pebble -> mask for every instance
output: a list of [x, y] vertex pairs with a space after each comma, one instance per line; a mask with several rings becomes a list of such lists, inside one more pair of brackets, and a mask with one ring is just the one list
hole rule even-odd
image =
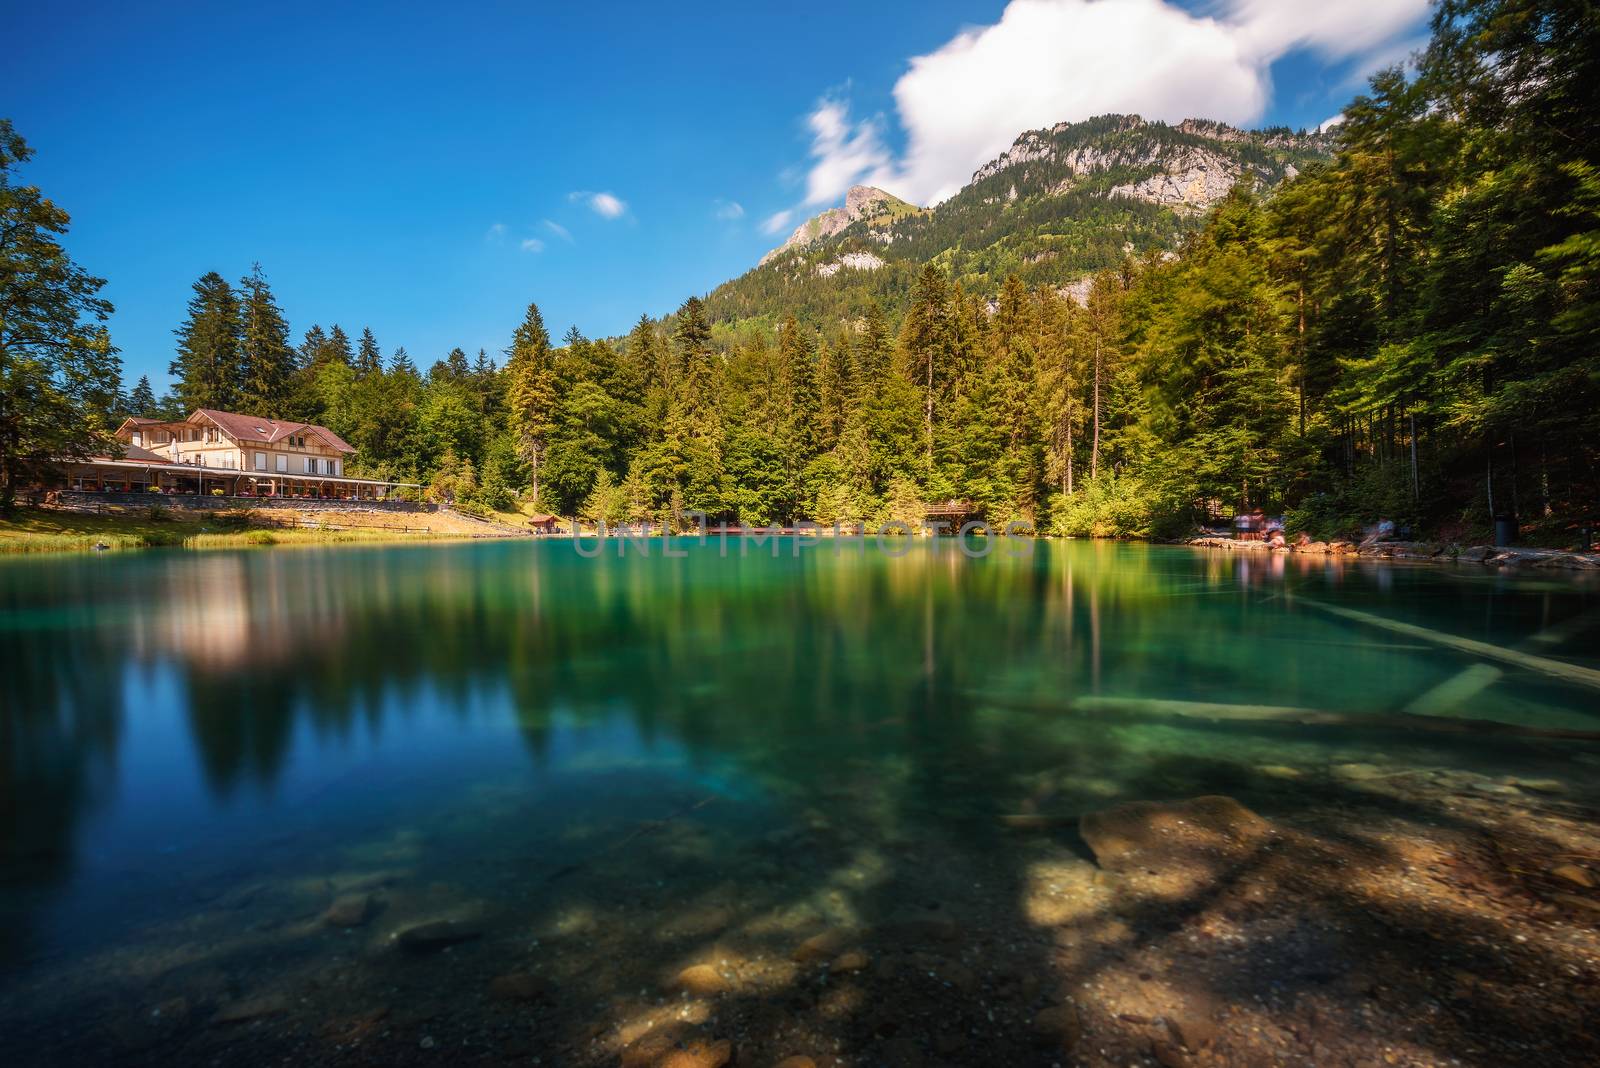
[[1549, 778], [1539, 779], [1511, 779], [1510, 784], [1519, 788], [1545, 794], [1562, 794], [1567, 792], [1566, 784], [1560, 780]]
[[776, 1063], [775, 1068], [817, 1068], [816, 1063], [812, 1058], [802, 1055], [792, 1055]]

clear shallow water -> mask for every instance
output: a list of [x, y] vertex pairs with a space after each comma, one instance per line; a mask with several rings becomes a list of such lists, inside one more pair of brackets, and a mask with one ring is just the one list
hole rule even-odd
[[[397, 986], [377, 947], [404, 924], [464, 910], [484, 919], [483, 957], [610, 915], [618, 953], [648, 957], [655, 923], [702, 909], [803, 907], [826, 922], [860, 922], [904, 894], [885, 855], [1004, 871], [1016, 843], [995, 833], [996, 819], [1018, 812], [1078, 813], [1127, 799], [1226, 793], [1270, 808], [1287, 787], [1257, 769], [1388, 761], [1496, 776], [1596, 776], [1593, 742], [1407, 730], [1190, 719], [1171, 701], [1311, 708], [1377, 718], [1406, 711], [1600, 732], [1600, 690], [1325, 612], [1329, 604], [1591, 668], [1600, 667], [1600, 590], [1575, 578], [1293, 557], [1249, 558], [1143, 545], [1013, 542], [974, 560], [948, 542], [910, 545], [904, 554], [809, 542], [800, 556], [678, 543], [687, 556], [579, 556], [569, 541], [111, 555], [0, 562], [0, 1020], [41, 1061], [72, 1027], [183, 997], [196, 1017], [253, 992], [322, 983], [342, 948], [367, 963], [339, 979], [340, 989], [383, 983], [395, 1013], [435, 1011], [453, 995], [431, 982]], [[377, 887], [376, 915], [353, 934], [317, 926], [329, 896], [353, 885]], [[816, 879], [851, 857], [856, 879], [815, 898]], [[128, 1036], [124, 1027], [107, 1040], [158, 1052], [185, 1035]], [[486, 958], [481, 979], [510, 967]]]

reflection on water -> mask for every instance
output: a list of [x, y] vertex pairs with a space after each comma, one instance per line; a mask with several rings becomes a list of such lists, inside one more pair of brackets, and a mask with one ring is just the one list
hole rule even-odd
[[[1084, 811], [1125, 798], [1251, 792], [1251, 767], [1393, 757], [1501, 774], [1546, 772], [1553, 752], [1532, 739], [1199, 721], [1158, 702], [1303, 708], [1381, 717], [1427, 705], [1430, 714], [1600, 731], [1594, 691], [1539, 671], [1502, 663], [1489, 673], [1463, 652], [1317, 611], [1325, 602], [1593, 667], [1600, 627], [1586, 625], [1600, 598], [1582, 582], [1278, 555], [1250, 557], [1111, 544], [1013, 542], [984, 559], [967, 559], [946, 542], [891, 556], [871, 548], [808, 546], [799, 558], [689, 546], [686, 558], [580, 558], [569, 543], [117, 555], [0, 564], [0, 954], [8, 976], [87, 976], [80, 997], [37, 1003], [19, 982], [0, 1005], [14, 1022], [132, 997], [139, 982], [167, 981], [191, 1003], [228, 1003], [259, 983], [260, 948], [221, 939], [238, 901], [284, 899], [282, 924], [305, 921], [290, 887], [340, 871], [404, 871], [388, 896], [391, 921], [460, 905], [464, 879], [474, 908], [547, 910], [577, 886], [590, 904], [710, 863], [729, 909], [784, 890], [788, 876], [763, 854], [757, 884], [717, 859], [805, 822], [852, 828], [837, 844], [863, 872], [882, 871], [884, 852], [922, 842], [992, 865], [994, 819], [1018, 810]], [[638, 844], [612, 831], [645, 820], [687, 836], [650, 851], [651, 872], [628, 867]], [[183, 930], [186, 919], [216, 912], [222, 925]], [[834, 919], [861, 919], [841, 890]], [[676, 815], [694, 809], [695, 838]]]

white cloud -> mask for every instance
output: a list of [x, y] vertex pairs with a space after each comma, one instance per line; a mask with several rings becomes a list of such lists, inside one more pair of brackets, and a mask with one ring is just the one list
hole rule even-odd
[[544, 219], [541, 224], [551, 233], [569, 243], [573, 243], [573, 238], [569, 230], [560, 224], [550, 219]]
[[795, 213], [791, 210], [782, 210], [772, 214], [765, 219], [760, 227], [765, 234], [775, 234], [786, 228]]
[[627, 203], [608, 191], [577, 191], [569, 194], [569, 200], [584, 203], [597, 214], [606, 219], [616, 219], [625, 214], [628, 208]]
[[1019, 132], [1115, 111], [1170, 121], [1199, 116], [1245, 125], [1260, 120], [1271, 97], [1271, 63], [1301, 48], [1326, 59], [1371, 69], [1374, 57], [1392, 54], [1400, 39], [1413, 33], [1428, 9], [1428, 0], [1217, 0], [1202, 14], [1192, 14], [1165, 0], [1012, 0], [996, 24], [963, 31], [932, 53], [914, 57], [894, 88], [896, 119], [905, 136], [905, 152], [896, 160], [887, 148], [882, 116], [852, 122], [846, 100], [826, 96], [809, 117], [813, 162], [806, 181], [806, 205], [835, 201], [850, 185], [864, 180], [921, 203], [936, 203], [955, 192], [979, 166], [1005, 151]]
[[741, 204], [736, 201], [718, 200], [713, 201], [715, 217], [721, 220], [728, 221], [738, 220], [744, 216], [745, 210]]
[[542, 252], [545, 246], [543, 241], [537, 238], [530, 237], [523, 239], [520, 246], [523, 251], [536, 253]]
[[1341, 112], [1325, 120], [1317, 126], [1317, 130], [1319, 133], [1327, 131], [1341, 124], [1345, 121], [1345, 115]]
[[882, 120], [878, 116], [852, 125], [848, 103], [834, 98], [824, 98], [808, 118], [807, 123], [812, 133], [811, 155], [815, 161], [807, 175], [805, 204], [813, 206], [838, 200], [850, 186], [858, 181], [874, 182], [884, 180], [890, 173], [892, 158], [882, 139]]
[[485, 239], [491, 241], [498, 241], [504, 237], [506, 230], [505, 224], [501, 222], [495, 222], [489, 226], [485, 234]]

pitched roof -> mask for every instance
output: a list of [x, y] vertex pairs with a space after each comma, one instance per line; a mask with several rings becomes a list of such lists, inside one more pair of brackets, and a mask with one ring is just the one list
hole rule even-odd
[[231, 437], [241, 442], [271, 444], [305, 432], [311, 432], [322, 438], [337, 451], [354, 454], [357, 450], [328, 428], [316, 424], [273, 420], [260, 417], [199, 407], [190, 417], [191, 422], [196, 415], [202, 415], [219, 426]]
[[152, 451], [136, 445], [128, 444], [124, 446], [123, 459], [158, 464], [167, 464], [171, 462], [168, 458]]

